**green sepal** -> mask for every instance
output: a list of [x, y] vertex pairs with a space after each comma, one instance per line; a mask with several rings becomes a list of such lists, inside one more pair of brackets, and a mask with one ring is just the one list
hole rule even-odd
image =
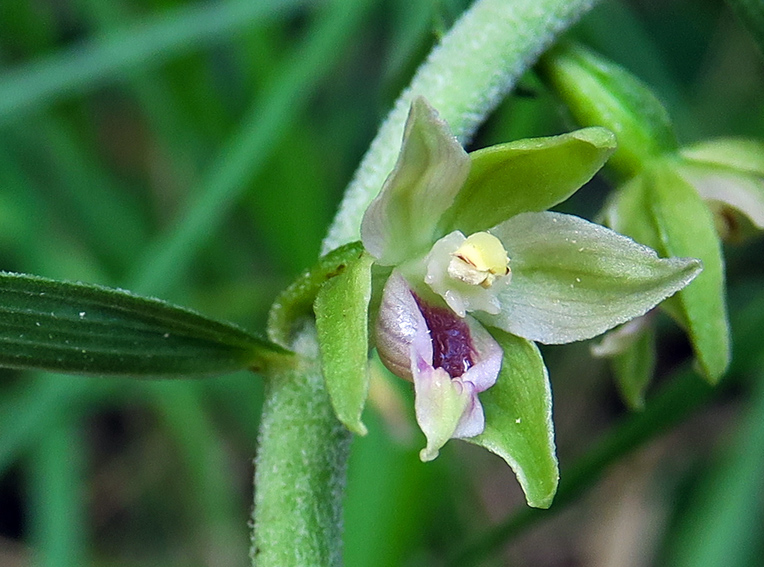
[[467, 440], [483, 447], [503, 458], [514, 471], [525, 494], [529, 507], [548, 508], [551, 504], [558, 486], [559, 472], [554, 439], [552, 416], [552, 400], [547, 371], [539, 350], [533, 342], [515, 336], [497, 329], [490, 329], [491, 333], [503, 350], [504, 356], [501, 370], [496, 384], [479, 395], [485, 414], [485, 432]]
[[673, 304], [681, 311], [680, 323], [684, 323], [690, 336], [696, 356], [703, 374], [710, 384], [715, 384], [727, 370], [730, 358], [729, 324], [727, 316], [723, 257], [712, 214], [695, 189], [673, 170], [670, 164], [659, 163], [645, 174], [646, 199], [665, 254], [672, 256], [690, 256], [698, 258], [703, 262], [703, 272], [688, 286], [679, 292]]
[[764, 177], [764, 144], [761, 140], [742, 138], [721, 138], [700, 142], [680, 149], [681, 156], [690, 161], [720, 166], [734, 170], [741, 173], [745, 172]]
[[360, 240], [342, 246], [320, 258], [314, 266], [305, 271], [276, 298], [269, 313], [268, 322], [268, 335], [271, 341], [284, 346], [289, 346], [297, 322], [302, 318], [312, 316], [313, 304], [319, 291], [325, 282], [341, 273], [347, 268], [348, 264], [362, 255], [365, 250]]
[[672, 123], [666, 109], [646, 85], [622, 67], [579, 45], [568, 43], [562, 43], [545, 54], [540, 61], [540, 70], [543, 78], [564, 103], [577, 123], [583, 126], [603, 126], [615, 133], [619, 146], [608, 163], [608, 168], [614, 170], [622, 181], [630, 178], [639, 172], [653, 158], [676, 150], [678, 146]]
[[328, 392], [337, 417], [348, 429], [360, 435], [365, 435], [368, 431], [360, 419], [369, 390], [368, 356], [368, 310], [372, 287], [371, 267], [374, 261], [372, 256], [364, 252], [349, 262], [341, 274], [326, 281], [317, 294], [314, 306], [322, 369]]
[[290, 365], [294, 357], [287, 350], [230, 324], [217, 322], [195, 312], [154, 299], [137, 296], [125, 291], [88, 284], [64, 282], [22, 274], [0, 273], [0, 366], [24, 369], [37, 369], [78, 374], [167, 378], [226, 373], [248, 368], [266, 372], [274, 365]]
[[466, 234], [488, 229], [519, 213], [546, 210], [566, 199], [594, 176], [616, 148], [615, 135], [603, 128], [587, 128], [557, 136], [522, 140], [493, 146], [470, 153], [471, 165], [469, 176], [451, 208], [445, 213], [442, 233], [459, 230]]
[[495, 227], [491, 232], [505, 243], [512, 270], [511, 284], [499, 290], [498, 297], [501, 306], [497, 315], [476, 313], [479, 320], [530, 340], [548, 344], [560, 344], [591, 338], [645, 313], [692, 281], [703, 268], [696, 258], [659, 258], [655, 251], [611, 230], [575, 216], [548, 212], [522, 213]]
[[470, 158], [451, 132], [448, 126], [423, 97], [417, 97], [413, 100], [405, 127], [401, 151], [395, 166], [383, 185], [379, 193], [366, 210], [361, 225], [362, 240], [366, 248], [377, 260], [380, 265], [393, 266], [413, 257], [426, 253], [439, 236], [436, 232], [440, 218], [452, 203], [467, 177], [470, 167]]
[[613, 370], [620, 394], [626, 405], [633, 410], [643, 410], [645, 403], [645, 394], [654, 374], [656, 359], [655, 332], [652, 326], [648, 325], [638, 333], [634, 341], [622, 352], [611, 357], [611, 366]]

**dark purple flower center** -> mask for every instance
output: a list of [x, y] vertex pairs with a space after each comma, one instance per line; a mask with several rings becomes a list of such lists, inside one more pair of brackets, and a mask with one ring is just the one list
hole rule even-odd
[[442, 368], [453, 378], [462, 376], [468, 369], [474, 365], [474, 352], [469, 327], [465, 321], [457, 316], [449, 309], [429, 305], [415, 295], [415, 298], [428, 327], [433, 346], [433, 368]]

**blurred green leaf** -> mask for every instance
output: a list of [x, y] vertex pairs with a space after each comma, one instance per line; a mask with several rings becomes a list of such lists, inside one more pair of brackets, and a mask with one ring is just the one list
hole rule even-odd
[[514, 471], [525, 493], [529, 507], [549, 508], [557, 489], [559, 473], [554, 440], [551, 391], [546, 368], [536, 344], [497, 329], [492, 329], [491, 333], [505, 351], [499, 378], [495, 385], [479, 395], [484, 409], [486, 422], [484, 432], [476, 437], [466, 440], [483, 447], [502, 457]]
[[80, 567], [89, 563], [88, 558], [89, 553], [86, 528], [88, 516], [85, 479], [86, 467], [86, 442], [78, 427], [79, 413], [71, 413], [47, 430], [29, 461], [31, 482], [30, 491], [30, 543], [35, 547], [35, 565], [42, 567]]
[[[178, 94], [172, 90], [166, 73], [148, 73], [143, 71], [144, 66], [139, 66], [132, 72], [126, 73], [128, 91], [132, 93], [146, 116], [149, 127], [157, 137], [159, 142], [170, 149], [168, 158], [172, 160], [172, 165], [179, 175], [188, 167], [186, 154], [199, 158], [203, 155], [196, 124], [182, 110]], [[111, 31], [119, 29], [134, 16], [128, 6], [131, 3], [126, 0], [114, 0], [107, 2], [96, 0], [77, 0], [77, 4], [85, 20], [92, 26], [94, 34], [102, 37]], [[248, 23], [256, 29], [258, 21]], [[211, 96], [207, 99], [212, 103]]]
[[188, 310], [173, 306], [159, 300], [140, 297], [127, 292], [91, 285], [60, 282], [27, 275], [3, 273], [0, 277], [0, 365], [15, 368], [33, 368], [64, 372], [91, 374], [174, 377], [223, 373], [246, 368], [263, 369], [288, 354], [285, 350], [229, 324], [220, 323]]
[[78, 380], [67, 380], [58, 375], [39, 374], [32, 380], [25, 381], [11, 394], [0, 400], [0, 477], [20, 457], [23, 452], [36, 444], [69, 413], [89, 404], [98, 399], [107, 398], [111, 400], [122, 399], [114, 395], [120, 385], [119, 380], [103, 380], [81, 376]]
[[[64, 121], [49, 115], [44, 117], [32, 116], [27, 119], [23, 127], [13, 127], [7, 138], [8, 142], [18, 142], [16, 160], [20, 165], [26, 163], [30, 155], [34, 163], [28, 174], [30, 181], [35, 175], [46, 181], [37, 183], [40, 198], [49, 204], [48, 209], [60, 219], [60, 223], [82, 237], [86, 244], [113, 273], [120, 274], [135, 257], [138, 250], [146, 244], [147, 222], [141, 216], [139, 203], [111, 171], [104, 167], [87, 143]], [[51, 184], [51, 177], [58, 182]]]
[[285, 9], [305, 4], [305, 0], [273, 0], [253, 2], [249, 0], [231, 0], [226, 2], [192, 5], [157, 16], [150, 20], [130, 25], [87, 43], [78, 45], [6, 72], [0, 75], [0, 120], [51, 102], [66, 95], [95, 87], [136, 68], [147, 69], [149, 65], [156, 66], [171, 58], [202, 47], [214, 41], [227, 41], [233, 31], [277, 15]]
[[365, 252], [348, 263], [341, 273], [325, 282], [318, 292], [314, 306], [321, 359], [321, 367], [332, 404], [339, 420], [355, 434], [365, 435], [367, 430], [361, 419], [369, 388], [368, 355], [368, 308], [371, 295], [371, 267], [374, 261], [372, 256]]
[[422, 463], [418, 457], [418, 450], [412, 450], [409, 443], [404, 444], [400, 439], [391, 438], [389, 430], [378, 412], [369, 409], [366, 420], [369, 425], [369, 435], [353, 439], [348, 469], [348, 484], [345, 498], [344, 520], [345, 564], [354, 567], [387, 567], [407, 564], [406, 558], [421, 544], [422, 534], [427, 532], [438, 517], [433, 511], [448, 494], [447, 489], [433, 490], [442, 486], [447, 475], [447, 461], [442, 458], [430, 463]]
[[[745, 567], [758, 564], [761, 558], [759, 549], [762, 543], [761, 527], [764, 520], [761, 498], [764, 493], [764, 482], [761, 472], [764, 467], [764, 376], [759, 372], [754, 383], [754, 394], [732, 440], [722, 445], [714, 467], [706, 477], [697, 485], [689, 503], [683, 511], [679, 527], [669, 535], [671, 545], [669, 556], [662, 564], [672, 567]], [[763, 354], [759, 350], [758, 359]]]
[[563, 43], [543, 55], [540, 64], [543, 77], [565, 104], [578, 124], [585, 126], [602, 126], [614, 132], [618, 141], [618, 147], [608, 165], [614, 169], [622, 179], [627, 179], [640, 171], [651, 158], [677, 149], [676, 138], [670, 118], [664, 107], [649, 88], [636, 77], [620, 66], [579, 45]]
[[727, 2], [736, 13], [746, 27], [747, 27], [758, 47], [761, 55], [764, 56], [764, 4], [759, 0], [727, 0]]
[[593, 177], [616, 148], [616, 140], [612, 133], [603, 128], [587, 128], [558, 136], [522, 140], [493, 146], [470, 153], [471, 165], [468, 179], [444, 217], [445, 232], [460, 230], [466, 234], [488, 229], [518, 213], [546, 210], [563, 201]]
[[247, 183], [265, 164], [278, 139], [287, 131], [289, 124], [305, 106], [310, 98], [306, 95], [315, 88], [343, 51], [340, 47], [358, 30], [360, 23], [372, 4], [371, 0], [360, 0], [350, 4], [336, 3], [319, 15], [308, 36], [289, 58], [277, 81], [266, 91], [263, 100], [254, 102], [237, 130], [215, 160], [198, 188], [192, 191], [193, 197], [172, 229], [155, 241], [148, 251], [146, 258], [134, 272], [131, 287], [140, 290], [148, 289], [157, 294], [165, 292], [167, 286], [181, 277], [202, 241], [213, 233], [229, 208], [249, 187]]

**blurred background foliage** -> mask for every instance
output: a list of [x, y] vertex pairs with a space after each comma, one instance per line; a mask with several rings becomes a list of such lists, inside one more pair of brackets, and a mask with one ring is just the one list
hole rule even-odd
[[[163, 298], [259, 331], [274, 295], [313, 261], [339, 199], [383, 115], [429, 49], [466, 6], [467, 0], [364, 0], [324, 2], [304, 0], [15, 0], [0, 2], [0, 269], [122, 287]], [[713, 392], [692, 373], [686, 340], [666, 319], [660, 329], [658, 377], [642, 414], [629, 414], [620, 402], [607, 365], [590, 357], [587, 343], [544, 349], [552, 380], [562, 482], [556, 505], [549, 511], [528, 510], [511, 471], [496, 457], [463, 443], [450, 443], [435, 463], [424, 465], [416, 457], [422, 441], [413, 424], [411, 393], [376, 366], [367, 437], [353, 442], [346, 502], [346, 565], [363, 567], [403, 565], [759, 565], [764, 552], [764, 344], [764, 279], [762, 239], [726, 250], [735, 359], [728, 377]], [[262, 395], [261, 379], [246, 373], [198, 381], [152, 382], [45, 375], [2, 370], [0, 376], [0, 566], [247, 565], [252, 467]], [[672, 113], [683, 143], [724, 135], [764, 137], [764, 65], [748, 32], [721, 0], [606, 0], [572, 34], [651, 84]], [[530, 73], [476, 136], [474, 147], [569, 129], [555, 100]], [[562, 206], [566, 211], [594, 219], [610, 187], [598, 178]]]

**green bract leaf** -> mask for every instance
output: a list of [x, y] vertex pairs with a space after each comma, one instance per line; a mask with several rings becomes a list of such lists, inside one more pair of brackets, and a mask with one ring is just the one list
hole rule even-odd
[[546, 368], [538, 348], [531, 342], [496, 329], [491, 329], [491, 333], [503, 349], [504, 357], [497, 383], [480, 395], [485, 415], [485, 428], [483, 433], [467, 440], [489, 450], [503, 458], [514, 471], [525, 493], [528, 504], [533, 507], [548, 508], [551, 504], [557, 489], [559, 474], [555, 450], [552, 416], [552, 397]]
[[682, 313], [680, 321], [686, 325], [698, 360], [705, 376], [711, 383], [715, 383], [725, 372], [729, 363], [730, 353], [729, 332], [726, 309], [723, 258], [712, 215], [696, 190], [685, 181], [669, 164], [659, 164], [647, 173], [644, 185], [646, 200], [662, 244], [662, 249], [669, 255], [698, 257], [703, 263], [703, 271], [692, 284], [682, 291], [677, 297]]
[[540, 62], [541, 74], [564, 102], [578, 124], [604, 126], [615, 133], [618, 141], [618, 149], [608, 163], [624, 178], [629, 178], [639, 172], [652, 158], [675, 150], [677, 146], [675, 134], [668, 114], [663, 106], [648, 87], [625, 69], [583, 47], [567, 43], [563, 43], [547, 53]]
[[219, 374], [247, 368], [263, 370], [274, 364], [286, 362], [291, 355], [282, 348], [231, 325], [214, 321], [194, 312], [157, 300], [136, 296], [127, 292], [93, 285], [61, 282], [28, 275], [1, 273], [0, 278], [0, 365], [15, 368], [32, 368], [71, 373], [152, 377], [174, 377]]
[[367, 249], [381, 265], [396, 265], [405, 260], [425, 253], [437, 238], [436, 230], [440, 217], [452, 203], [456, 194], [462, 186], [469, 172], [470, 160], [467, 154], [451, 133], [447, 124], [439, 118], [435, 110], [422, 98], [418, 97], [413, 102], [405, 129], [402, 148], [395, 168], [385, 182], [379, 194], [371, 203], [364, 216], [361, 228], [362, 240]]
[[503, 242], [510, 258], [513, 281], [500, 292], [501, 313], [494, 315], [479, 315], [479, 319], [522, 337], [544, 343], [565, 343], [593, 337], [615, 326], [642, 314], [689, 283], [701, 270], [700, 262], [692, 258], [676, 258], [660, 259], [654, 251], [608, 229], [571, 215], [545, 212], [519, 214], [491, 230]]
[[616, 148], [615, 135], [603, 128], [588, 128], [557, 136], [522, 140], [489, 147], [469, 154], [472, 163], [469, 176], [451, 208], [447, 211], [442, 224], [444, 234], [458, 229], [466, 234], [488, 229], [518, 213], [545, 210], [565, 200], [595, 175]]
[[360, 257], [364, 250], [363, 244], [357, 241], [340, 247], [320, 258], [314, 266], [304, 272], [278, 296], [269, 313], [268, 326], [268, 334], [270, 339], [276, 343], [285, 346], [289, 346], [296, 322], [303, 317], [312, 315], [312, 310], [315, 299], [319, 291], [325, 282], [343, 272], [349, 263]]
[[318, 293], [314, 306], [323, 373], [332, 403], [339, 420], [350, 430], [364, 436], [367, 431], [360, 418], [368, 393], [369, 381], [368, 368], [368, 308], [371, 295], [371, 267], [374, 259], [367, 253], [363, 253], [348, 264], [343, 272], [325, 283]]

